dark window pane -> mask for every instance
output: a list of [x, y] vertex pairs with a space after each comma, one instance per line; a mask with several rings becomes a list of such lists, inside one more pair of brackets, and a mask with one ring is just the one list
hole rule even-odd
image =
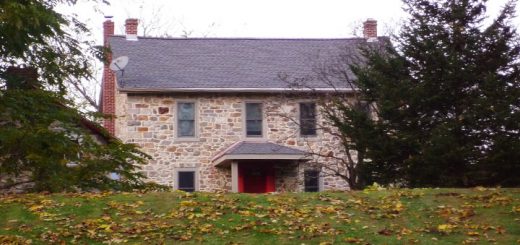
[[193, 171], [179, 171], [178, 174], [178, 189], [181, 190], [188, 192], [192, 192], [195, 191], [195, 172]]
[[260, 103], [247, 103], [246, 106], [246, 119], [249, 120], [261, 120], [262, 118], [262, 108]]
[[178, 118], [181, 120], [194, 120], [194, 103], [179, 103], [178, 106]]
[[319, 190], [319, 171], [315, 170], [306, 170], [304, 173], [304, 184], [305, 192], [318, 192]]
[[315, 117], [315, 103], [300, 103], [300, 106], [301, 118], [310, 119], [316, 118]]
[[195, 133], [194, 120], [180, 120], [178, 124], [179, 124], [178, 129], [178, 136], [181, 137], [194, 137], [195, 135]]
[[178, 125], [177, 127], [178, 133], [177, 133], [179, 137], [194, 137], [195, 135], [195, 104], [193, 103], [178, 103], [178, 109], [177, 113], [178, 117]]
[[306, 120], [301, 120], [300, 125], [300, 132], [302, 136], [312, 136], [316, 135], [316, 129], [315, 120], [310, 120], [304, 119]]
[[246, 124], [247, 136], [262, 136], [262, 121], [258, 120], [247, 120]]
[[246, 135], [249, 136], [262, 136], [262, 104], [258, 103], [246, 103]]
[[311, 136], [316, 135], [316, 107], [315, 103], [300, 103], [300, 134], [303, 136]]

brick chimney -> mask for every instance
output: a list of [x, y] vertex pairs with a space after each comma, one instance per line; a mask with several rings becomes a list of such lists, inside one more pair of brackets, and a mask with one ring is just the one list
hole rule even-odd
[[125, 27], [126, 39], [129, 40], [136, 41], [138, 40], [137, 36], [138, 24], [138, 19], [132, 18], [128, 18], [130, 19], [126, 19], [125, 23]]
[[377, 22], [375, 19], [369, 18], [363, 24], [363, 34], [365, 39], [370, 42], [371, 41], [377, 41]]
[[[106, 115], [112, 117], [104, 119], [104, 126], [110, 134], [115, 135], [115, 121], [113, 117], [115, 114], [115, 92], [116, 87], [115, 80], [115, 75], [113, 71], [109, 69], [109, 65], [112, 60], [112, 53], [108, 51], [105, 55], [106, 60], [104, 65], [102, 87], [101, 96], [101, 112]], [[103, 24], [104, 44], [104, 48], [109, 48], [109, 37], [114, 35], [114, 23], [111, 19], [111, 16], [106, 16], [106, 20]]]

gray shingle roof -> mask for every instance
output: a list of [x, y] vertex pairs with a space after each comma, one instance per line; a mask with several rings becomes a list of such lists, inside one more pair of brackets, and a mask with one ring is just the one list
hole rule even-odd
[[300, 150], [276, 144], [268, 142], [253, 142], [239, 141], [215, 155], [212, 159], [216, 166], [224, 166], [229, 164], [231, 160], [275, 160], [273, 159], [282, 160], [303, 160], [307, 154], [307, 152]]
[[[129, 56], [129, 62], [122, 77], [120, 72], [117, 73], [120, 88], [124, 90], [145, 90], [158, 91], [166, 89], [199, 88], [253, 88], [261, 90], [267, 88], [287, 88], [287, 83], [278, 78], [280, 74], [286, 74], [292, 77], [302, 77], [313, 75], [312, 69], [319, 60], [339, 53], [342, 49], [351, 52], [358, 52], [358, 46], [367, 42], [362, 38], [340, 39], [221, 39], [211, 38], [187, 39], [141, 38], [137, 41], [127, 41], [124, 36], [114, 36], [109, 39], [114, 58], [121, 56]], [[311, 86], [318, 88], [327, 88], [323, 82], [314, 82]]]
[[248, 154], [265, 154], [267, 155], [274, 154], [301, 155], [307, 154], [306, 152], [296, 149], [276, 144], [268, 142], [242, 142], [229, 149], [223, 154], [225, 155]]

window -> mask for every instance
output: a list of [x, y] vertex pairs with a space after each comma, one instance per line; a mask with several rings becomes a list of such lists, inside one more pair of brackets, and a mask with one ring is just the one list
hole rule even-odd
[[319, 190], [319, 171], [317, 170], [305, 170], [304, 175], [304, 187], [305, 192], [318, 192]]
[[300, 117], [300, 135], [303, 136], [315, 136], [316, 134], [316, 104], [312, 102], [308, 102], [306, 103], [300, 103], [300, 109], [299, 107]]
[[178, 182], [177, 189], [180, 190], [188, 192], [194, 192], [196, 188], [195, 187], [195, 171], [178, 171]]
[[251, 137], [261, 137], [262, 135], [262, 127], [263, 129], [262, 122], [263, 118], [262, 111], [262, 104], [260, 103], [246, 103], [246, 136]]
[[355, 104], [357, 110], [364, 113], [369, 116], [370, 116], [371, 112], [370, 103], [366, 101], [359, 101], [359, 102]]
[[180, 137], [195, 137], [195, 103], [191, 102], [181, 102], [183, 103], [178, 103], [177, 110], [177, 118], [178, 116], [177, 125], [177, 136]]

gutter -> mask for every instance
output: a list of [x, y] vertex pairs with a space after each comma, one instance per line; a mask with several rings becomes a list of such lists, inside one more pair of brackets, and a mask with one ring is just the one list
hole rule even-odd
[[227, 92], [231, 93], [234, 92], [257, 93], [266, 92], [270, 93], [285, 92], [291, 93], [308, 92], [314, 92], [325, 93], [330, 92], [353, 93], [358, 91], [350, 88], [159, 88], [155, 89], [151, 88], [120, 88], [119, 91], [124, 92], [144, 92], [142, 93], [151, 92], [155, 93], [160, 92], [223, 92]]

